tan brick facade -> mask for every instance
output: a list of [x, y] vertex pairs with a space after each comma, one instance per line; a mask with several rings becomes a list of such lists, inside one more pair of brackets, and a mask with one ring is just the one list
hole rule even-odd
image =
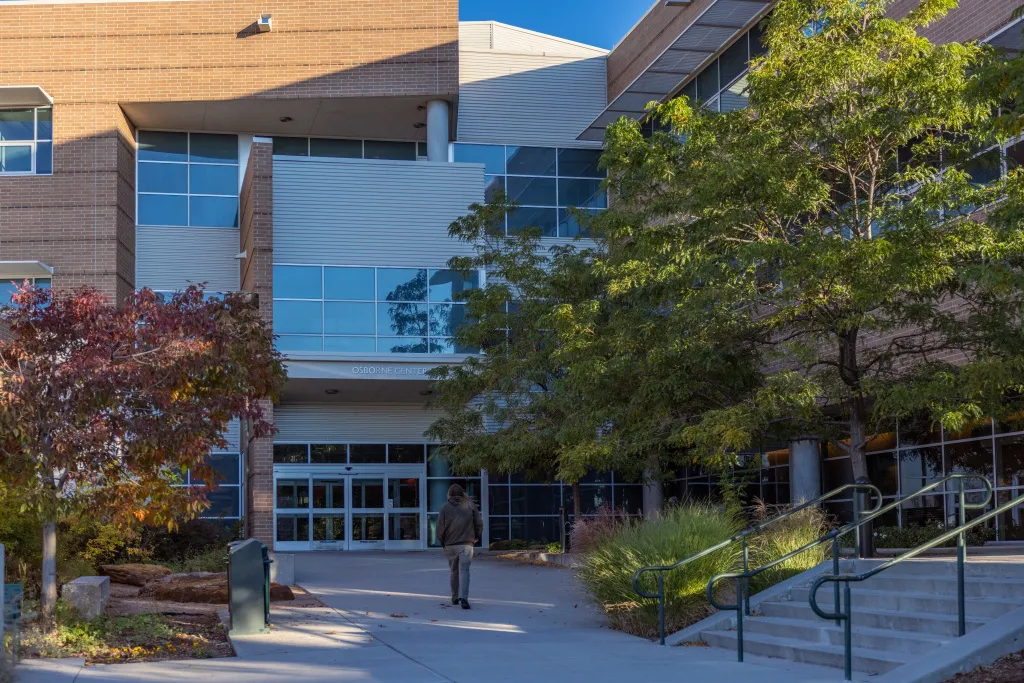
[[[118, 106], [126, 103], [346, 97], [450, 96], [458, 93], [457, 0], [345, 0], [282, 0], [269, 7], [249, 0], [212, 0], [206, 1], [33, 4], [0, 4], [0, 85], [40, 86], [54, 98], [54, 175], [0, 178], [0, 260], [42, 260], [55, 268], [54, 286], [66, 288], [91, 283], [109, 296], [123, 297], [134, 289], [134, 127]], [[254, 24], [261, 11], [274, 15], [274, 31], [258, 34]]]

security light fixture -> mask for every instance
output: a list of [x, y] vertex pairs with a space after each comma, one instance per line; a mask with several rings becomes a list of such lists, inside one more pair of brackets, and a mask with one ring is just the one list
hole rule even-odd
[[668, 7], [672, 7], [687, 6], [691, 4], [692, 0], [666, 0], [664, 4]]
[[272, 14], [261, 14], [259, 20], [257, 21], [257, 25], [259, 32], [268, 32], [272, 31]]
[[413, 127], [417, 129], [421, 129], [427, 126], [426, 125], [426, 124], [422, 122], [418, 122], [413, 124]]
[[280, 117], [279, 121], [283, 123], [288, 123], [294, 120], [293, 119], [293, 118], [289, 116], [282, 116], [284, 117]]
[[335, 395], [339, 393], [339, 389], [326, 389], [325, 392], [328, 395]]

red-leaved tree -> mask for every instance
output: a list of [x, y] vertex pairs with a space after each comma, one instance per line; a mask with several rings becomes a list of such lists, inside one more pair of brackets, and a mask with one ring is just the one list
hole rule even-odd
[[92, 509], [116, 520], [174, 525], [176, 519], [194, 517], [207, 507], [206, 490], [177, 487], [182, 470], [191, 469], [204, 482], [216, 482], [217, 475], [208, 464], [209, 451], [228, 447], [223, 435], [231, 419], [241, 419], [254, 439], [274, 432], [259, 403], [276, 397], [286, 375], [273, 343], [273, 334], [261, 321], [257, 305], [242, 293], [206, 300], [201, 286], [193, 286], [165, 301], [151, 290], [143, 290], [115, 306], [91, 288], [64, 293], [24, 286], [13, 298], [14, 305], [0, 312], [0, 473], [5, 482], [23, 496], [23, 511], [35, 511], [43, 521], [42, 614], [48, 623], [56, 604], [56, 526], [70, 514]]

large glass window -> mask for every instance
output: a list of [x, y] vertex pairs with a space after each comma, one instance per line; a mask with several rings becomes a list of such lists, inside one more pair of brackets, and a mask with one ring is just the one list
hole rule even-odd
[[380, 159], [410, 161], [426, 158], [426, 143], [407, 141], [390, 141], [351, 139], [314, 138], [300, 137], [274, 137], [273, 142], [273, 154], [288, 156], [366, 159]]
[[[207, 498], [210, 506], [199, 516], [206, 519], [239, 520], [243, 515], [241, 491], [242, 473], [242, 461], [239, 453], [217, 452], [210, 454], [207, 464], [218, 474], [215, 488], [208, 491]], [[201, 479], [197, 473], [186, 471], [181, 476], [180, 486], [194, 488], [206, 487], [208, 483]]]
[[239, 165], [237, 136], [201, 133], [138, 131], [137, 191], [137, 224], [144, 226], [183, 226], [225, 228], [239, 227]]
[[24, 280], [4, 280], [0, 279], [0, 307], [9, 306], [13, 305], [12, 298], [18, 291], [19, 287], [25, 283], [41, 288], [48, 289], [51, 285], [51, 279], [47, 278], [29, 278]]
[[481, 286], [479, 272], [468, 275], [448, 269], [409, 268], [384, 268], [278, 265], [274, 269], [274, 330], [279, 335], [278, 346], [281, 351], [317, 351], [363, 353], [474, 353], [479, 350], [462, 348], [452, 337], [465, 320], [465, 304], [460, 300], [464, 293]]
[[510, 200], [520, 206], [506, 217], [505, 232], [514, 232], [528, 228], [539, 228], [545, 237], [575, 237], [586, 233], [586, 227], [568, 210], [573, 207], [591, 215], [607, 208], [607, 194], [603, 187], [604, 171], [599, 168], [601, 150], [520, 146], [464, 144], [455, 144], [454, 158], [455, 162], [484, 164], [485, 173], [485, 199], [491, 200], [498, 189], [505, 190]]
[[0, 174], [48, 175], [52, 173], [53, 138], [52, 133], [52, 107], [38, 107], [0, 110]]

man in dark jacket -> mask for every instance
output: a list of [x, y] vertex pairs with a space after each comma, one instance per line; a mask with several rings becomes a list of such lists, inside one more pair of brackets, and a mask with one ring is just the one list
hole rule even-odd
[[437, 526], [437, 538], [449, 563], [452, 604], [461, 604], [463, 609], [470, 609], [468, 598], [470, 578], [470, 566], [472, 561], [474, 545], [482, 537], [483, 527], [482, 515], [479, 510], [468, 497], [461, 485], [453, 484], [448, 491], [448, 500], [442, 507], [439, 514]]

